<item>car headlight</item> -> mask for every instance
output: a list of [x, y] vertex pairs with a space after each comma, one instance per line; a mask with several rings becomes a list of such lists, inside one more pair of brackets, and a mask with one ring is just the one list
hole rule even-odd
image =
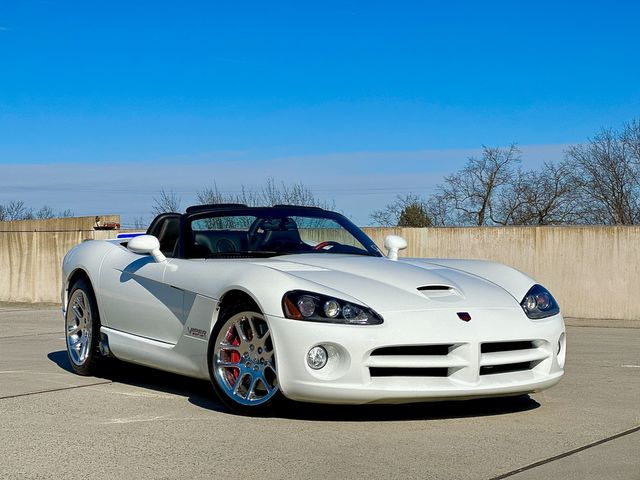
[[530, 319], [540, 319], [552, 316], [558, 314], [560, 310], [558, 304], [549, 291], [540, 285], [534, 285], [525, 296], [521, 303], [523, 310]]
[[383, 323], [383, 319], [378, 313], [367, 307], [343, 300], [321, 294], [305, 291], [296, 290], [285, 293], [282, 302], [283, 311], [286, 318], [318, 322], [358, 325], [378, 325]]

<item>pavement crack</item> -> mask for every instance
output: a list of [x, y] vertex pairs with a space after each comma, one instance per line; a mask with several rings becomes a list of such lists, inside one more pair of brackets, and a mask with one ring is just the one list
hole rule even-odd
[[640, 425], [605, 438], [582, 446], [554, 456], [548, 458], [525, 466], [498, 476], [490, 478], [490, 480], [501, 480], [523, 472], [552, 462], [572, 455], [619, 438], [636, 432], [640, 431]]
[[16, 394], [4, 396], [0, 396], [0, 400], [16, 398], [47, 393], [63, 391], [68, 390], [78, 389], [88, 387], [100, 385], [112, 384], [112, 381], [102, 381], [89, 384], [49, 389], [32, 392]]

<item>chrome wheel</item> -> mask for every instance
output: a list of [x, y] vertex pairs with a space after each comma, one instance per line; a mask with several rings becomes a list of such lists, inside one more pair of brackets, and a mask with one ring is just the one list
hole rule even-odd
[[89, 356], [92, 342], [92, 317], [91, 308], [88, 297], [83, 290], [77, 289], [73, 293], [69, 301], [66, 316], [66, 337], [67, 347], [70, 358], [75, 365], [80, 366], [84, 365]]
[[231, 316], [224, 324], [218, 333], [213, 351], [212, 369], [217, 384], [229, 398], [238, 404], [246, 406], [254, 406], [263, 404], [270, 400], [278, 391], [276, 369], [273, 344], [268, 326], [263, 316], [255, 312], [246, 311]]

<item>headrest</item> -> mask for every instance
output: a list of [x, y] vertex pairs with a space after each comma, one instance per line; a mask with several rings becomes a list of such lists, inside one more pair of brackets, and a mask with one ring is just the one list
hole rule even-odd
[[270, 218], [265, 220], [261, 226], [264, 231], [297, 231], [298, 227], [295, 221], [290, 218], [286, 217], [284, 218]]

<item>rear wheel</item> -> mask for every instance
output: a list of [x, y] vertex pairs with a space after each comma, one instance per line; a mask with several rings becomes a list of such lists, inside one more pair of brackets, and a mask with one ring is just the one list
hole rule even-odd
[[268, 324], [262, 314], [258, 312], [255, 306], [248, 304], [241, 304], [221, 313], [221, 317], [210, 339], [208, 360], [210, 377], [217, 395], [226, 406], [235, 412], [246, 415], [263, 415], [269, 413], [281, 396], [278, 387], [275, 352]]
[[73, 369], [77, 374], [88, 376], [97, 374], [98, 366], [101, 356], [98, 349], [100, 334], [100, 321], [97, 306], [93, 292], [87, 280], [81, 279], [71, 286], [65, 319], [65, 334], [68, 358]]

